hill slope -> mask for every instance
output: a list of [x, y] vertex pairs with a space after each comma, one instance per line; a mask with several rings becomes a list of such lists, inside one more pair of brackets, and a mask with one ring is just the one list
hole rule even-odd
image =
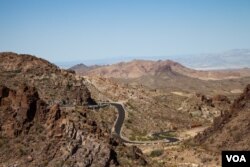
[[[146, 166], [147, 162], [140, 149], [134, 146], [128, 147], [122, 144], [121, 141], [110, 133], [111, 129], [104, 118], [101, 123], [92, 118], [95, 114], [97, 118], [99, 113], [92, 110], [87, 109], [86, 105], [93, 102], [89, 91], [85, 85], [83, 79], [78, 78], [70, 71], [62, 70], [47, 61], [28, 55], [20, 55], [13, 53], [1, 53], [0, 56], [0, 150], [0, 166], [39, 167], [60, 167], [105, 166]], [[63, 106], [58, 105], [62, 102]]]
[[250, 150], [250, 131], [249, 133], [250, 125], [250, 119], [249, 121], [250, 113], [250, 84], [245, 89], [243, 94], [239, 98], [235, 100], [230, 111], [223, 113], [221, 117], [215, 118], [214, 125], [203, 133], [197, 136], [195, 139], [196, 142], [205, 146], [209, 149], [214, 151], [229, 150]]
[[87, 104], [92, 102], [89, 91], [84, 84], [82, 79], [77, 79], [73, 71], [63, 70], [45, 60], [35, 57], [35, 56], [12, 53], [0, 53], [0, 77], [1, 83], [7, 85], [11, 88], [15, 88], [19, 83], [24, 83], [33, 86], [37, 88], [40, 96], [48, 103], [51, 104], [55, 102], [62, 104]]
[[141, 60], [134, 60], [130, 62], [123, 62], [111, 65], [103, 66], [96, 66], [88, 67], [80, 65], [77, 65], [71, 68], [71, 69], [76, 71], [77, 74], [82, 75], [92, 75], [105, 77], [109, 78], [113, 77], [114, 78], [133, 79], [145, 76], [156, 76], [162, 74], [168, 74], [172, 74], [176, 75], [179, 74], [181, 75], [204, 80], [212, 80], [229, 79], [250, 76], [250, 69], [246, 68], [242, 69], [226, 70], [216, 70], [204, 71], [191, 69], [184, 66], [176, 62], [170, 60], [160, 61], [162, 60], [157, 61]]
[[75, 72], [79, 74], [84, 75], [89, 71], [100, 67], [103, 67], [98, 65], [88, 66], [87, 65], [80, 63], [82, 64], [79, 64], [75, 65], [68, 69], [72, 70], [76, 71]]
[[68, 166], [76, 167], [89, 166], [110, 166], [117, 165], [126, 166], [121, 161], [132, 161], [130, 165], [139, 166], [146, 163], [140, 150], [136, 147], [130, 148], [123, 145], [117, 140], [111, 137], [109, 130], [105, 126], [101, 126], [89, 117], [90, 112], [85, 109], [79, 110], [73, 109], [69, 110], [61, 108], [57, 104], [50, 107], [39, 97], [38, 93], [34, 87], [29, 87], [25, 85], [20, 85], [17, 90], [12, 90], [5, 86], [0, 86], [0, 166], [9, 166], [30, 167], [39, 166], [43, 167]]

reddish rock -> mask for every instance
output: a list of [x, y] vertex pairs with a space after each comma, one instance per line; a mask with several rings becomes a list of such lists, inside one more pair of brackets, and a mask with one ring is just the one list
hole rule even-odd
[[0, 103], [0, 136], [1, 142], [5, 142], [4, 145], [5, 149], [0, 149], [0, 166], [4, 166], [13, 162], [22, 162], [18, 165], [21, 167], [34, 166], [61, 166], [58, 162], [66, 164], [70, 162], [72, 166], [100, 166], [115, 166], [120, 164], [117, 157], [122, 156], [132, 162], [134, 166], [147, 164], [145, 158], [140, 150], [136, 146], [130, 149], [126, 147], [119, 142], [110, 142], [111, 135], [105, 135], [109, 130], [99, 126], [94, 120], [88, 119], [87, 112], [83, 114], [77, 111], [73, 110], [69, 112], [60, 109], [60, 105], [56, 104], [49, 108], [47, 104], [39, 98], [38, 94], [35, 88], [22, 85], [15, 91], [3, 86], [0, 87], [1, 93], [1, 100], [9, 103]]
[[[234, 101], [229, 111], [223, 112], [221, 116], [215, 118], [214, 121], [213, 126], [207, 129], [202, 133], [197, 135], [194, 139], [195, 142], [202, 145], [205, 145], [205, 147], [210, 149], [210, 150], [219, 152], [222, 150], [250, 150], [250, 135], [249, 131], [250, 125], [250, 83], [245, 89], [241, 96]], [[224, 102], [225, 98], [222, 98]]]

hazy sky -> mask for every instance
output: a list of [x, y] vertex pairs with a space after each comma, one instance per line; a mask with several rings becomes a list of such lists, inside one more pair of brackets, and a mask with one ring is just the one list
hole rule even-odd
[[47, 59], [54, 62], [72, 61], [79, 60], [83, 61], [97, 59], [104, 59], [124, 57], [140, 57], [167, 56], [172, 55], [220, 52], [232, 49], [241, 48], [250, 48], [250, 0], [132, 0], [0, 0], [0, 51], [9, 51], [33, 54]]

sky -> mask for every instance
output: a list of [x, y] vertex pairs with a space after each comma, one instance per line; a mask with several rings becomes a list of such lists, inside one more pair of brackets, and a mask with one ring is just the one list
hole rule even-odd
[[131, 0], [0, 0], [0, 52], [7, 51], [30, 54], [41, 57], [53, 62], [88, 62], [97, 60], [124, 59], [128, 57], [134, 58], [171, 56], [221, 52], [232, 49], [250, 48], [250, 0]]

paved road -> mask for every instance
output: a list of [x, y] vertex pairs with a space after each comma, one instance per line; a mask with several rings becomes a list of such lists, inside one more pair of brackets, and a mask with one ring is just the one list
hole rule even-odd
[[116, 108], [118, 112], [118, 116], [114, 126], [114, 131], [115, 133], [123, 142], [133, 144], [149, 144], [166, 143], [173, 143], [179, 141], [179, 139], [172, 137], [167, 137], [167, 138], [163, 140], [151, 141], [131, 141], [123, 137], [121, 133], [122, 128], [125, 118], [125, 112], [126, 112], [122, 104], [113, 102], [109, 103], [109, 104], [115, 107], [117, 107]]
[[[122, 104], [120, 103], [114, 102], [106, 103], [108, 102], [104, 102], [96, 105], [91, 105], [87, 107], [90, 109], [96, 109], [104, 107], [108, 107], [106, 106], [110, 105], [114, 106], [117, 110], [118, 112], [118, 116], [115, 123], [114, 124], [114, 135], [117, 135], [124, 143], [133, 144], [150, 144], [167, 143], [175, 143], [179, 141], [179, 139], [177, 138], [171, 137], [167, 137], [163, 140], [145, 141], [131, 141], [123, 136], [122, 135], [121, 133], [123, 124], [125, 119], [125, 112], [126, 112]], [[75, 106], [62, 106], [62, 108], [71, 109], [75, 109]]]
[[123, 125], [125, 118], [125, 111], [122, 105], [117, 103], [109, 103], [113, 106], [116, 107], [116, 108], [118, 112], [118, 116], [114, 126], [114, 132], [119, 136], [121, 136], [121, 129]]

